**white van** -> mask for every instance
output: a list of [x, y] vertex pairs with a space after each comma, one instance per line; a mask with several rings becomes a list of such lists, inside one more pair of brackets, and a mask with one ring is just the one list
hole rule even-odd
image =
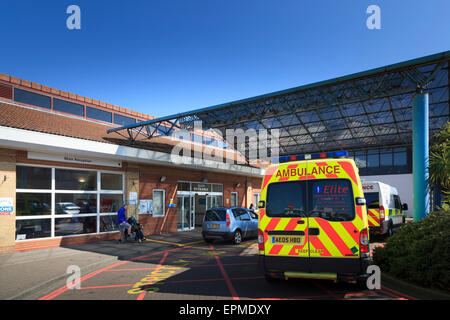
[[405, 221], [405, 215], [403, 211], [408, 210], [408, 206], [406, 203], [402, 204], [397, 189], [394, 187], [379, 181], [362, 181], [362, 185], [367, 207], [369, 230], [370, 234], [380, 234], [389, 236], [393, 234], [394, 229], [399, 228]]

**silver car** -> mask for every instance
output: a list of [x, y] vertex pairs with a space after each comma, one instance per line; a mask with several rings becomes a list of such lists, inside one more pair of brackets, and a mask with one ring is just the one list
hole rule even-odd
[[202, 229], [202, 234], [203, 238], [206, 242], [210, 242], [214, 240], [232, 240], [234, 244], [239, 244], [245, 238], [257, 237], [258, 223], [258, 216], [251, 210], [240, 207], [233, 207], [229, 208], [221, 207], [213, 208], [207, 210], [205, 214]]

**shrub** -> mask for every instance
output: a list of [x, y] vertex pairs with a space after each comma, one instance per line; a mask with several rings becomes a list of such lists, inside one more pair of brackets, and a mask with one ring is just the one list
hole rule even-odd
[[384, 247], [379, 247], [374, 250], [374, 264], [378, 265], [382, 271], [396, 277], [424, 287], [434, 288], [443, 290], [450, 291], [450, 208], [445, 203], [443, 208], [436, 212], [431, 213], [421, 221], [408, 223], [391, 237], [387, 241]]

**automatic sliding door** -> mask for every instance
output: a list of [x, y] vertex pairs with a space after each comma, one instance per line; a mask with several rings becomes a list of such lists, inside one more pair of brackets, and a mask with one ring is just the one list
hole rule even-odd
[[184, 195], [182, 196], [178, 196], [178, 206], [177, 210], [178, 216], [177, 229], [180, 230], [188, 230], [193, 228], [194, 220], [191, 196]]

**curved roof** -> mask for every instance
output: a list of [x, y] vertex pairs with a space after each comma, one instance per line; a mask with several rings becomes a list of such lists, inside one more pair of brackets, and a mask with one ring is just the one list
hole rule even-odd
[[[280, 155], [340, 150], [348, 150], [366, 147], [381, 147], [408, 144], [412, 144], [412, 100], [415, 93], [419, 91], [429, 92], [429, 117], [430, 135], [440, 129], [449, 119], [449, 70], [450, 50], [441, 53], [346, 76], [236, 101], [168, 116], [108, 130], [107, 133], [116, 132], [126, 137], [132, 142], [136, 140], [153, 138], [161, 126], [165, 126], [163, 134], [169, 135], [178, 128], [193, 130], [195, 121], [201, 121], [202, 129], [218, 129], [224, 136], [227, 129], [279, 130]], [[247, 141], [245, 149], [248, 153], [249, 146]]]

